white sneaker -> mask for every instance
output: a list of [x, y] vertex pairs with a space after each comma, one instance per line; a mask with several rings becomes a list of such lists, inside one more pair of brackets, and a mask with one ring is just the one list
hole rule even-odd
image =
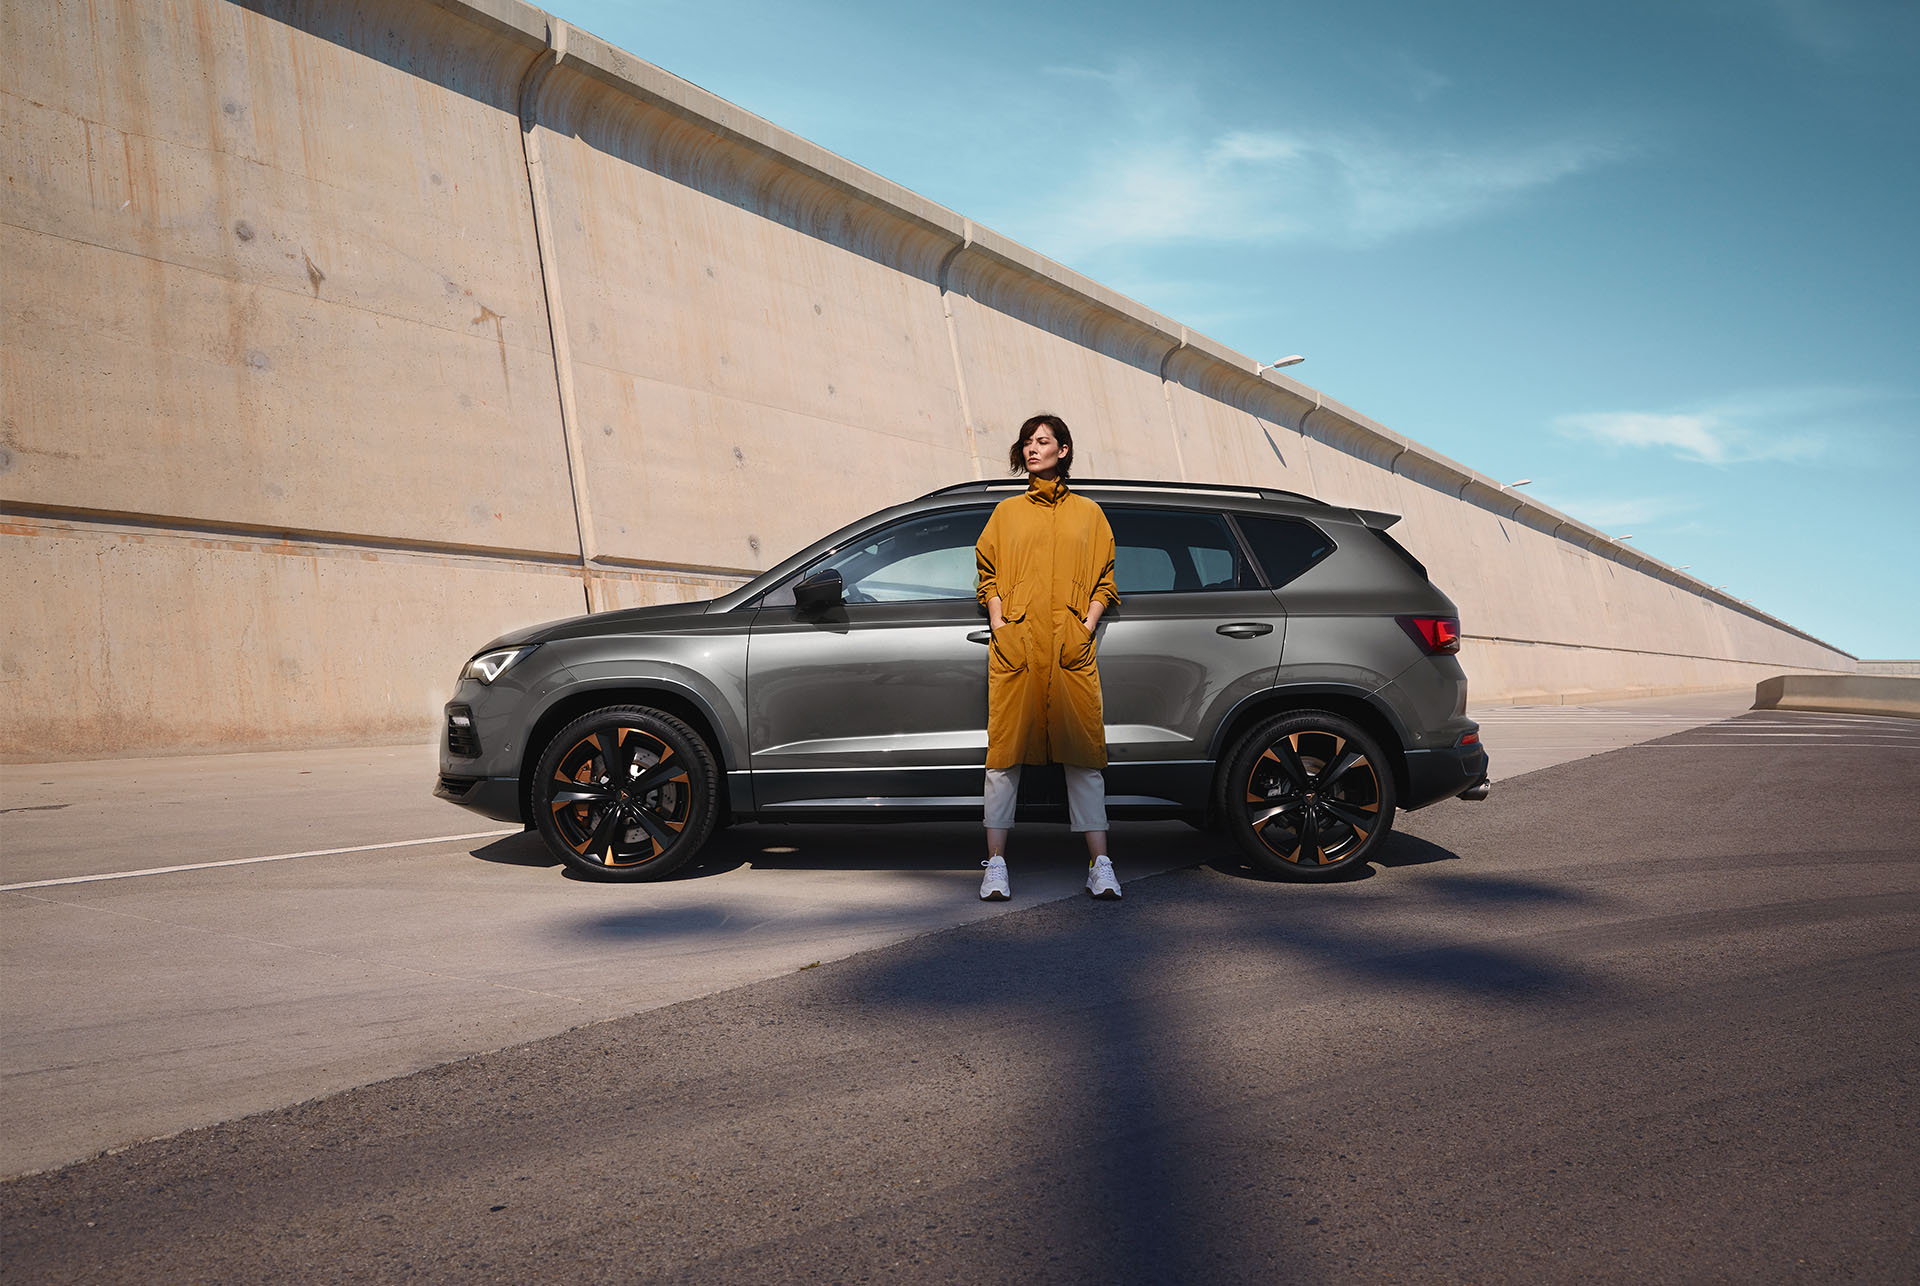
[[1095, 859], [1089, 869], [1086, 885], [1090, 895], [1096, 898], [1113, 899], [1121, 898], [1122, 892], [1109, 858], [1104, 855]]
[[982, 862], [985, 872], [982, 882], [979, 895], [982, 900], [1010, 900], [1010, 889], [1004, 857], [995, 856]]

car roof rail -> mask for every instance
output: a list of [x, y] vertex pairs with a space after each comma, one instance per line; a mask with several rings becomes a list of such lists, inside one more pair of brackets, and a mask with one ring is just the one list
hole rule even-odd
[[[1272, 500], [1287, 500], [1317, 505], [1326, 503], [1302, 493], [1256, 486], [1139, 479], [1088, 478], [1068, 480], [1074, 489], [1129, 490], [1128, 489], [1237, 495]], [[977, 480], [954, 484], [934, 490], [918, 498], [923, 499], [964, 492], [983, 492], [999, 490], [1026, 490], [1027, 482], [1012, 478], [1003, 480]]]

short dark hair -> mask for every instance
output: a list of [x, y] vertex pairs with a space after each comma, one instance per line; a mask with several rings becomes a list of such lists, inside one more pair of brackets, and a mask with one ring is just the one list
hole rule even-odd
[[1041, 413], [1031, 417], [1022, 424], [1017, 438], [1009, 451], [1009, 472], [1014, 473], [1025, 472], [1024, 448], [1030, 438], [1042, 427], [1051, 429], [1058, 442], [1069, 453], [1059, 462], [1058, 473], [1063, 480], [1069, 476], [1072, 460], [1071, 451], [1073, 443], [1071, 430], [1059, 416], [1051, 413]]

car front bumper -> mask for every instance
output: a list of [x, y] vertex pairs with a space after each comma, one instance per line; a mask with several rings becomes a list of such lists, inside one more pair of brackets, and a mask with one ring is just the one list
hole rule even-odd
[[492, 819], [515, 824], [525, 824], [526, 820], [522, 812], [518, 779], [510, 777], [464, 778], [442, 772], [432, 792], [435, 797], [461, 806]]

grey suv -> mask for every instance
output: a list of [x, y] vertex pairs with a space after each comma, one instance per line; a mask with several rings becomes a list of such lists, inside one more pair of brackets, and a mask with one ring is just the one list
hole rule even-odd
[[[995, 502], [1027, 485], [1016, 480], [951, 485], [831, 534], [728, 595], [708, 601], [610, 612], [526, 628], [496, 639], [469, 660], [448, 706], [436, 795], [491, 817], [537, 828], [560, 857], [580, 871], [630, 881], [662, 878], [690, 862], [717, 825], [748, 821], [976, 819], [982, 806], [989, 631], [975, 596], [974, 546]], [[1487, 757], [1466, 709], [1456, 607], [1387, 531], [1395, 515], [1333, 507], [1289, 491], [1092, 479], [1073, 488], [1103, 506], [1114, 532], [1120, 605], [1099, 623], [1098, 646], [1108, 747], [1108, 812], [1117, 818], [1178, 817], [1228, 830], [1255, 865], [1281, 875], [1321, 876], [1358, 865], [1390, 829], [1395, 809], [1487, 795]], [[1059, 769], [1023, 775], [1020, 817], [1042, 821], [1065, 816]]]

